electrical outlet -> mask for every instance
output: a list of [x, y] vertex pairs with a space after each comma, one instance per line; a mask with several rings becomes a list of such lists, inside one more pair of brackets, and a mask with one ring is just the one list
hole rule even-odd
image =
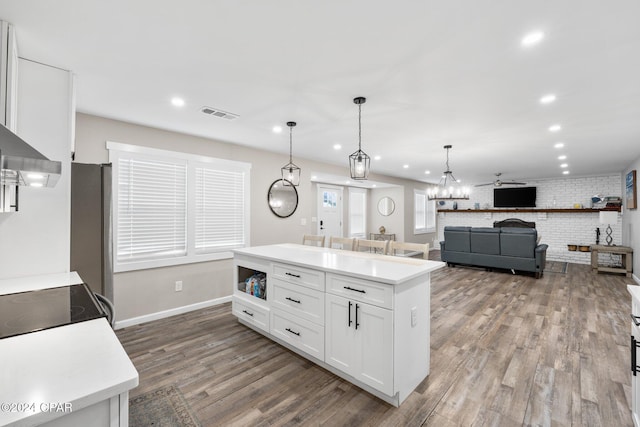
[[183, 282], [181, 281], [176, 281], [175, 284], [175, 291], [177, 292], [182, 291], [183, 287]]
[[412, 307], [411, 310], [411, 326], [414, 327], [417, 325], [417, 307]]

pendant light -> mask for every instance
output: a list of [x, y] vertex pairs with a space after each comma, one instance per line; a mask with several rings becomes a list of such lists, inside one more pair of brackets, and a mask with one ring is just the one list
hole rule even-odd
[[429, 200], [469, 200], [469, 189], [465, 187], [461, 187], [449, 167], [449, 151], [452, 147], [452, 145], [446, 145], [443, 147], [447, 150], [446, 161], [446, 171], [444, 171], [443, 175], [437, 187], [428, 190], [427, 194]]
[[359, 131], [358, 140], [359, 146], [358, 150], [349, 156], [350, 170], [350, 175], [353, 180], [366, 180], [368, 176], [370, 168], [370, 158], [361, 148], [361, 105], [366, 102], [366, 98], [362, 97], [357, 97], [352, 101], [358, 106], [359, 116], [358, 124], [359, 126]]
[[282, 167], [281, 170], [282, 175], [283, 185], [288, 186], [298, 186], [300, 182], [300, 175], [301, 169], [296, 165], [292, 161], [292, 129], [296, 126], [296, 122], [289, 121], [291, 122], [287, 122], [287, 126], [289, 126], [290, 130], [290, 154], [289, 163]]

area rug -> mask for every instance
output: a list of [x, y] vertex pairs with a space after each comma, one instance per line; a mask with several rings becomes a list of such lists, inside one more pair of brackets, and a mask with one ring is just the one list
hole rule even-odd
[[175, 386], [167, 386], [130, 399], [129, 404], [129, 425], [132, 427], [147, 426], [160, 427], [200, 427], [201, 425], [196, 416], [192, 413], [180, 391]]
[[555, 273], [566, 274], [568, 266], [568, 262], [548, 261], [547, 260], [544, 271], [546, 273]]

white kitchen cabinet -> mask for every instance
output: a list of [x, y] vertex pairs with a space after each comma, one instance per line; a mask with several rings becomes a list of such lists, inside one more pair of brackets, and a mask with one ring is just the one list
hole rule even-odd
[[[233, 297], [233, 312], [240, 322], [387, 402], [398, 407], [429, 373], [430, 293], [430, 272], [442, 267], [445, 263], [373, 254], [358, 253], [327, 248], [318, 248], [292, 244], [281, 244], [234, 250], [235, 280], [236, 284]], [[260, 299], [246, 293], [243, 282], [255, 271], [265, 272], [267, 279], [266, 293]]]
[[640, 360], [638, 357], [638, 352], [640, 345], [640, 286], [634, 285], [627, 285], [628, 290], [632, 296], [631, 327], [630, 353], [631, 373], [631, 382], [632, 400], [631, 402], [632, 416], [635, 427], [640, 427]]
[[337, 295], [327, 294], [326, 299], [326, 310], [325, 361], [329, 364], [362, 382], [386, 394], [393, 394], [393, 322], [392, 311], [355, 300], [351, 300]]

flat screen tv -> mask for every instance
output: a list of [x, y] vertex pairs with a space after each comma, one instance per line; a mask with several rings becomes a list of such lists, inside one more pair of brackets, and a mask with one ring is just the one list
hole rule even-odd
[[500, 207], [505, 208], [532, 207], [536, 207], [536, 187], [510, 187], [508, 188], [494, 188], [494, 207], [498, 208]]

